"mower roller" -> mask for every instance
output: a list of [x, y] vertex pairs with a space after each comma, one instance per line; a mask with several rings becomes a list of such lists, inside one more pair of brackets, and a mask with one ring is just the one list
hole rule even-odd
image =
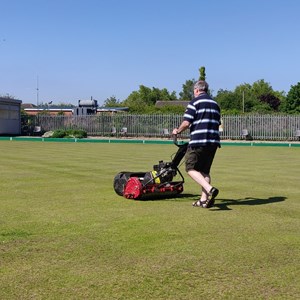
[[[115, 192], [119, 195], [129, 199], [142, 200], [164, 198], [172, 197], [183, 192], [183, 188], [184, 178], [178, 167], [187, 150], [188, 143], [179, 144], [175, 135], [173, 142], [179, 148], [171, 162], [165, 162], [161, 160], [158, 164], [153, 166], [153, 170], [148, 172], [134, 172], [124, 171], [119, 173], [115, 176], [113, 184]], [[181, 178], [178, 180], [173, 180], [176, 176]]]

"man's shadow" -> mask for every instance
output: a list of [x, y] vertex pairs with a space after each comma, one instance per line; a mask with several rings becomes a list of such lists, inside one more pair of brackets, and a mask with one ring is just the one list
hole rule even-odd
[[211, 210], [219, 211], [220, 210], [233, 210], [227, 206], [244, 205], [262, 205], [274, 203], [281, 202], [286, 200], [286, 197], [282, 196], [274, 196], [276, 197], [271, 197], [263, 199], [264, 198], [259, 198], [247, 197], [243, 199], [230, 200], [226, 199], [216, 199], [214, 206]]

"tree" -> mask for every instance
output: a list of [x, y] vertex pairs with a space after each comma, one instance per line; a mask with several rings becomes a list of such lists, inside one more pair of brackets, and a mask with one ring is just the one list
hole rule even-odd
[[206, 78], [205, 67], [203, 66], [199, 68], [199, 74], [200, 72], [199, 80], [204, 80], [205, 82]]
[[168, 101], [177, 100], [176, 92], [174, 91], [171, 93], [170, 94], [166, 88], [165, 88], [159, 91], [159, 97], [161, 101]]
[[129, 95], [127, 99], [122, 102], [122, 105], [128, 106], [131, 111], [135, 111], [148, 110], [147, 106], [148, 107], [154, 107], [155, 103], [160, 100], [167, 101], [176, 100], [176, 92], [169, 93], [167, 89], [165, 89], [165, 88], [161, 90], [153, 87], [152, 89], [141, 84], [138, 91], [134, 91]]
[[[75, 106], [74, 104], [61, 102], [57, 104], [51, 104], [54, 106], [58, 108], [60, 107], [63, 108], [74, 108]], [[40, 104], [43, 106], [43, 105], [47, 107], [48, 107], [49, 104], [42, 104], [44, 103]]]
[[234, 114], [239, 113], [242, 111], [241, 102], [241, 98], [237, 93], [230, 91], [224, 90], [220, 89], [222, 90], [219, 90], [215, 98], [215, 99], [218, 103], [220, 106], [222, 110], [222, 113], [232, 113]]
[[263, 79], [259, 80], [256, 80], [258, 81], [254, 82], [251, 88], [251, 92], [254, 97], [258, 99], [260, 99], [260, 96], [269, 94], [273, 94], [273, 89], [271, 85], [263, 80]]
[[188, 101], [192, 100], [194, 95], [193, 92], [193, 88], [195, 80], [193, 79], [191, 80], [186, 80], [185, 84], [182, 85], [182, 92], [179, 93], [180, 100], [184, 100]]
[[255, 104], [255, 98], [252, 94], [251, 92], [251, 88], [252, 88], [250, 84], [245, 83], [236, 87], [233, 93], [235, 94], [236, 100], [237, 101], [240, 112], [250, 112], [252, 108]]
[[279, 98], [274, 95], [270, 93], [266, 94], [264, 94], [259, 97], [259, 100], [263, 103], [265, 103], [269, 105], [272, 110], [277, 111], [279, 107], [281, 102]]
[[[195, 79], [190, 79], [192, 80], [186, 80], [186, 81], [182, 86], [182, 90], [179, 94], [180, 100], [183, 100], [188, 101], [192, 100], [194, 96], [193, 92], [193, 88], [195, 83]], [[205, 67], [203, 66], [199, 68], [199, 71], [200, 75], [198, 80], [206, 80], [206, 78]], [[210, 94], [210, 91], [207, 92]]]
[[292, 85], [287, 95], [285, 104], [284, 111], [288, 113], [300, 113], [300, 82], [298, 82], [297, 85]]
[[243, 112], [252, 112], [265, 113], [269, 113], [273, 111], [278, 111], [281, 101], [284, 97], [282, 93], [274, 92], [272, 86], [268, 83], [262, 79], [255, 82], [251, 85], [246, 83], [241, 85], [237, 86], [234, 91], [240, 97], [241, 101], [240, 101]]
[[11, 99], [16, 99], [15, 96], [11, 95], [7, 93], [8, 94], [0, 94], [1, 99], [2, 98]]
[[118, 99], [114, 96], [112, 96], [108, 98], [104, 101], [104, 105], [102, 106], [107, 107], [120, 107], [121, 105], [119, 100], [116, 100]]

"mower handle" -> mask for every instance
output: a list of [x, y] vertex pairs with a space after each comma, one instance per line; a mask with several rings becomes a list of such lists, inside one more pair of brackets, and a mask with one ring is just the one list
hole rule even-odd
[[177, 135], [173, 135], [173, 143], [179, 148], [176, 153], [172, 160], [172, 166], [178, 170], [178, 167], [181, 161], [185, 155], [186, 152], [188, 147], [189, 143], [187, 142], [180, 144], [178, 143], [177, 139]]
[[173, 137], [173, 143], [177, 146], [178, 146], [177, 135], [178, 134], [174, 134]]
[[173, 135], [173, 143], [178, 147], [180, 147], [184, 145], [188, 145], [188, 142], [184, 142], [179, 144], [178, 141], [178, 135], [176, 134], [177, 135]]
[[179, 143], [178, 140], [178, 135], [173, 135], [173, 143], [178, 147], [179, 147], [183, 144], [181, 143]]

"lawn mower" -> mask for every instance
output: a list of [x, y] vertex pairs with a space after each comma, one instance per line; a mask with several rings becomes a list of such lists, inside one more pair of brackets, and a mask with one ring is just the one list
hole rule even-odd
[[[171, 162], [165, 162], [162, 160], [157, 164], [153, 166], [153, 170], [148, 172], [132, 172], [124, 171], [119, 173], [115, 176], [113, 184], [115, 192], [119, 195], [128, 199], [143, 200], [149, 199], [168, 198], [183, 192], [183, 188], [184, 178], [178, 167], [187, 150], [188, 143], [178, 144], [176, 135], [174, 138], [174, 144], [179, 148]], [[175, 181], [173, 180], [176, 176], [181, 178]]]

